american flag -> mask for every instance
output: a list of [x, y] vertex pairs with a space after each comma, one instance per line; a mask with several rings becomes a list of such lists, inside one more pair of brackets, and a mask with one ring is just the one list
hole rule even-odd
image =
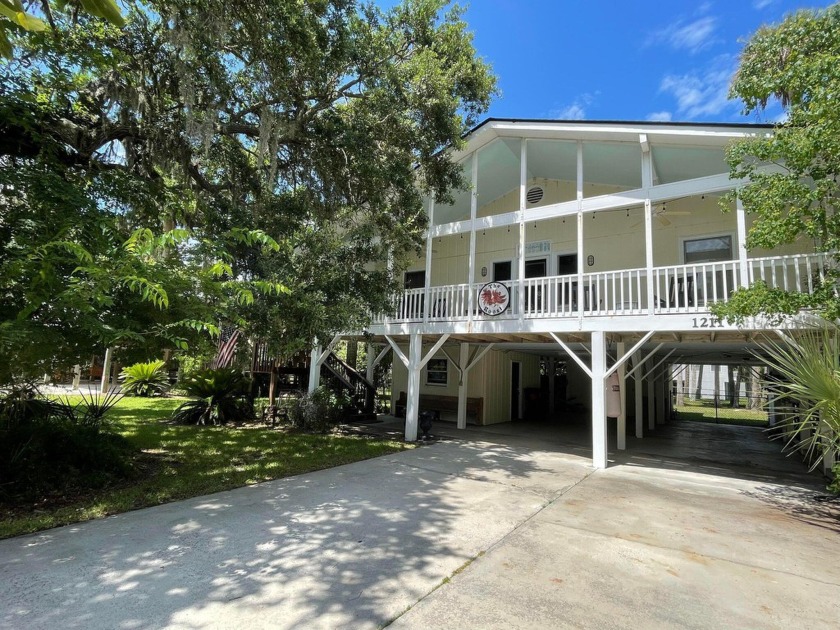
[[235, 326], [223, 326], [220, 333], [219, 345], [216, 357], [211, 364], [211, 368], [214, 369], [230, 367], [233, 361], [240, 332]]

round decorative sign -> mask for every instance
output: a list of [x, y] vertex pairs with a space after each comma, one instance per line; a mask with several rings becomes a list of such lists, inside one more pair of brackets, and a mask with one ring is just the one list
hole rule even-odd
[[486, 315], [495, 316], [504, 312], [508, 307], [510, 303], [510, 296], [509, 289], [504, 285], [498, 282], [491, 282], [482, 286], [478, 292], [478, 305], [480, 310]]

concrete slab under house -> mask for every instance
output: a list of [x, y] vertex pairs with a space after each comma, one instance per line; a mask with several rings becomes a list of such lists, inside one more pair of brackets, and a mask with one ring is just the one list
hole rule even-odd
[[351, 331], [313, 349], [309, 363], [309, 389], [318, 386], [322, 366], [341, 339], [368, 343], [366, 381], [372, 381], [374, 366], [389, 352], [393, 352], [391, 413], [405, 416], [405, 439], [417, 440], [419, 412], [430, 408], [455, 421], [457, 428], [509, 422], [541, 414], [562, 424], [564, 415], [584, 414], [591, 425], [592, 466], [603, 469], [608, 463], [608, 426], [617, 450], [626, 450], [628, 432], [640, 441], [671, 417], [671, 389], [690, 365], [753, 365], [765, 342], [816, 325], [806, 312], [781, 329], [756, 318], [738, 327], [713, 317], [710, 305], [728, 300], [733, 291], [759, 281], [791, 291], [811, 292], [831, 260], [805, 240], [770, 251], [745, 249], [752, 218], [735, 202], [728, 213], [721, 210], [721, 197], [746, 182], [731, 179], [724, 153], [729, 142], [773, 131], [764, 125], [556, 121], [489, 119], [474, 129], [454, 157], [462, 166], [469, 190], [454, 191], [454, 203], [425, 202], [429, 220], [425, 251], [404, 273], [405, 290], [395, 297], [391, 311], [376, 314], [366, 331]]

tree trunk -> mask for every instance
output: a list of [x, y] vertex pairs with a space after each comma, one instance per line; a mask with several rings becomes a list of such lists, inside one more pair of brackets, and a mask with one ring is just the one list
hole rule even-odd
[[738, 398], [735, 386], [735, 373], [737, 369], [737, 366], [727, 365], [727, 374], [728, 380], [727, 384], [728, 388], [728, 400], [730, 408], [736, 408], [738, 405]]
[[702, 364], [697, 367], [697, 376], [696, 387], [694, 396], [695, 400], [701, 400], [702, 394], [703, 374], [703, 370], [704, 366]]
[[742, 376], [744, 368], [743, 366], [737, 366], [735, 373], [735, 392], [733, 408], [740, 408], [740, 392], [742, 380]]

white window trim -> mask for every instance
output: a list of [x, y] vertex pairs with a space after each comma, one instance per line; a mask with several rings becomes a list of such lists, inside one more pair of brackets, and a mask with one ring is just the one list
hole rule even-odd
[[519, 269], [515, 259], [510, 258], [508, 259], [504, 259], [494, 260], [490, 262], [491, 267], [490, 268], [493, 273], [493, 281], [495, 281], [495, 265], [499, 263], [511, 263], [511, 280], [508, 282], [512, 282], [518, 280], [518, 273]]
[[[735, 257], [729, 259], [731, 260], [738, 261], [737, 252], [737, 235], [733, 232], [729, 231], [727, 232], [723, 232], [707, 234], [700, 234], [689, 236], [682, 236], [678, 237], [679, 247], [679, 256], [680, 264], [690, 264], [685, 262], [685, 243], [688, 241], [692, 241], [725, 237], [730, 237], [732, 246], [732, 250], [731, 255]], [[695, 263], [698, 264], [707, 264], [705, 263]]]
[[[449, 362], [448, 358], [444, 357], [435, 356], [428, 362], [424, 368], [425, 376], [424, 382], [426, 386], [433, 387], [442, 387], [444, 388], [449, 386], [450, 374]], [[446, 383], [429, 382], [429, 366], [431, 361], [441, 360], [445, 361], [446, 369]]]

